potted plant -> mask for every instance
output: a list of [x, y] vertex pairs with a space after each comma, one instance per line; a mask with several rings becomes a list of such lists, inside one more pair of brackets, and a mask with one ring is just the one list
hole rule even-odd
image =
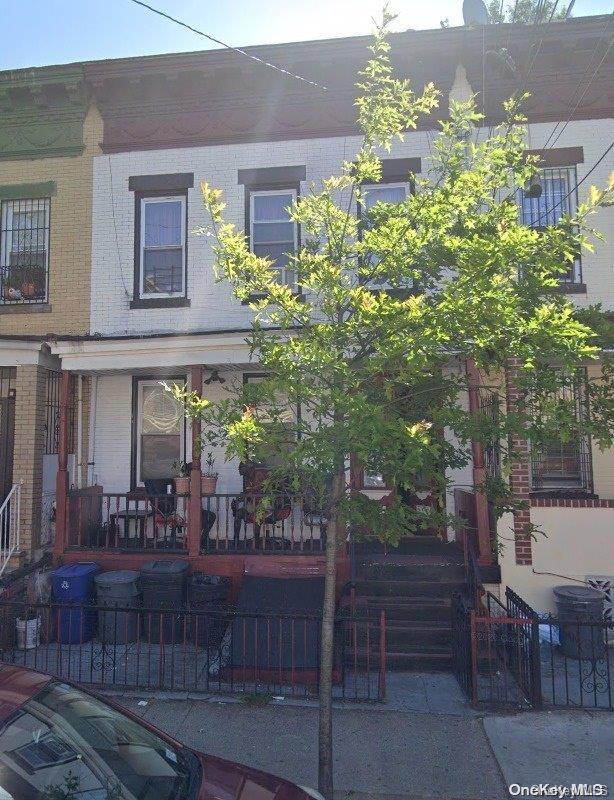
[[188, 464], [183, 460], [177, 460], [173, 462], [173, 467], [176, 472], [174, 480], [176, 494], [189, 494], [190, 480]]
[[201, 480], [201, 490], [203, 494], [210, 495], [214, 494], [216, 490], [218, 475], [218, 473], [214, 471], [214, 459], [212, 451], [209, 451], [205, 460], [205, 468], [202, 473]]
[[21, 288], [21, 293], [23, 298], [30, 299], [34, 298], [36, 294], [36, 287], [33, 281], [30, 281], [22, 283]]

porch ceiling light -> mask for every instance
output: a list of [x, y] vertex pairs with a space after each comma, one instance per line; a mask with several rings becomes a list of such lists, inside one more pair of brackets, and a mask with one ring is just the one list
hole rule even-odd
[[217, 383], [224, 384], [227, 380], [219, 375], [219, 370], [213, 368], [209, 377], [204, 382], [204, 384], [209, 385], [213, 383]]

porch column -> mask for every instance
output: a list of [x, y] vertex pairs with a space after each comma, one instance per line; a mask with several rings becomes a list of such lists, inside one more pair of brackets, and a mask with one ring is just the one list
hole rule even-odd
[[[192, 465], [190, 479], [190, 491], [188, 505], [188, 553], [190, 557], [197, 557], [200, 551], [200, 542], [202, 531], [202, 493], [200, 444], [201, 424], [199, 418], [191, 418]], [[202, 393], [203, 370], [201, 365], [197, 365], [190, 368], [191, 391]]]
[[[483, 445], [480, 441], [472, 440], [472, 465], [477, 533], [478, 549], [478, 563], [485, 566], [493, 564], [493, 558], [490, 540], [490, 523], [487, 498], [485, 494], [476, 488], [484, 484], [486, 476]], [[477, 416], [480, 412], [480, 404], [479, 385], [480, 379], [477, 367], [473, 359], [466, 359], [466, 372], [468, 380], [469, 410], [472, 415]]]
[[67, 542], [68, 526], [68, 487], [69, 483], [68, 468], [68, 420], [70, 389], [70, 373], [63, 369], [60, 376], [59, 389], [58, 451], [58, 467], [56, 479], [56, 514], [55, 537], [53, 549], [55, 556], [63, 553]]

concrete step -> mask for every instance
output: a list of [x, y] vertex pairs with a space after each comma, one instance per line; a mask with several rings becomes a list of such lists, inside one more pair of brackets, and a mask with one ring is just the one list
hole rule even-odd
[[[390, 671], [449, 671], [452, 666], [452, 657], [450, 651], [432, 649], [428, 651], [417, 651], [403, 652], [389, 651], [386, 655], [386, 669]], [[358, 667], [364, 668], [368, 665], [371, 670], [376, 670], [379, 666], [379, 660], [376, 654], [370, 652], [368, 658], [365, 648], [358, 648], [354, 662], [354, 654], [348, 653], [347, 664], [350, 668], [356, 663]]]
[[459, 544], [455, 542], [449, 543], [436, 536], [412, 536], [403, 540], [395, 547], [379, 542], [370, 542], [364, 541], [356, 543], [356, 551], [359, 556], [380, 554], [389, 556], [404, 555], [460, 553], [462, 556], [462, 549]]
[[459, 578], [435, 580], [401, 580], [367, 579], [361, 578], [355, 582], [355, 591], [358, 596], [388, 596], [414, 598], [423, 597], [443, 597], [450, 598], [454, 592], [463, 589], [464, 581]]
[[[449, 648], [451, 641], [451, 626], [445, 622], [406, 622], [398, 621], [388, 622], [386, 626], [386, 647], [387, 651], [404, 652], [415, 650], [428, 650], [433, 646], [445, 648]], [[355, 634], [358, 644], [365, 645], [368, 640], [371, 649], [379, 647], [379, 626], [375, 625], [368, 628], [360, 625], [355, 628]]]
[[464, 581], [465, 571], [463, 564], [451, 562], [439, 557], [430, 557], [437, 560], [426, 563], [419, 559], [416, 563], [401, 562], [396, 560], [389, 563], [366, 562], [358, 566], [358, 574], [361, 580], [383, 580], [404, 581], [425, 580], [442, 581], [451, 580]]
[[[391, 623], [397, 620], [409, 621], [442, 621], [449, 622], [451, 617], [451, 605], [450, 598], [442, 597], [413, 597], [377, 596], [367, 597], [363, 596], [356, 598], [354, 605], [354, 614], [358, 617], [364, 617], [368, 615], [371, 619], [378, 620], [381, 608], [385, 611], [387, 622]], [[351, 612], [351, 602], [349, 597], [343, 600], [342, 607], [346, 614]]]

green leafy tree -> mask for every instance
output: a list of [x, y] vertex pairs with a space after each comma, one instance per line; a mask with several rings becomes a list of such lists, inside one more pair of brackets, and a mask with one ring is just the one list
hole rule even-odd
[[555, 0], [509, 0], [491, 0], [486, 4], [491, 22], [498, 23], [532, 24], [536, 22], [547, 22], [553, 20], [561, 20], [566, 18], [569, 2], [560, 3]]
[[[504, 441], [510, 433], [545, 438], [554, 400], [580, 365], [598, 356], [589, 326], [575, 318], [573, 307], [558, 289], [558, 281], [583, 245], [588, 245], [587, 217], [612, 198], [613, 189], [594, 190], [575, 215], [540, 233], [520, 225], [514, 192], [533, 175], [537, 164], [524, 156], [524, 119], [515, 100], [506, 104], [507, 123], [488, 137], [475, 135], [481, 117], [473, 102], [453, 104], [433, 144], [428, 177], [415, 180], [416, 191], [398, 204], [378, 203], [366, 210], [365, 191], [383, 177], [380, 156], [438, 104], [438, 92], [432, 84], [415, 94], [408, 80], [393, 76], [386, 33], [391, 17], [386, 15], [372, 42], [370, 59], [360, 76], [357, 111], [364, 142], [353, 160], [344, 164], [342, 174], [323, 181], [292, 206], [291, 216], [301, 227], [301, 247], [290, 259], [301, 289], [281, 283], [270, 261], [251, 252], [244, 233], [225, 220], [222, 192], [203, 183], [201, 192], [212, 223], [198, 233], [213, 237], [219, 280], [230, 281], [236, 296], [254, 309], [254, 324], [249, 338], [254, 360], [268, 377], [258, 384], [238, 385], [216, 404], [174, 386], [174, 395], [187, 402], [188, 413], [201, 418], [208, 442], [225, 446], [227, 457], [256, 460], [276, 454], [264, 491], [271, 500], [280, 487], [315, 492], [327, 518], [325, 592], [321, 630], [319, 749], [319, 791], [332, 799], [332, 676], [337, 552], [350, 532], [395, 542], [424, 526], [440, 526], [455, 522], [443, 507], [421, 508], [398, 499], [386, 507], [351, 489], [347, 468], [350, 453], [370, 472], [382, 474], [407, 497], [427, 484], [444, 492], [446, 469], [470, 463], [471, 441]], [[511, 414], [471, 416], [460, 399], [467, 390], [466, 359], [474, 361], [486, 385], [497, 386], [510, 356], [517, 359], [521, 401]], [[613, 420], [605, 382], [594, 390], [603, 401], [591, 424], [596, 443], [611, 443]], [[562, 399], [555, 400], [557, 430], [575, 431], [573, 408]], [[478, 487], [495, 495], [501, 507], [514, 502], [504, 484]], [[504, 448], [504, 469], [515, 456]], [[300, 402], [301, 416], [287, 413]]]

